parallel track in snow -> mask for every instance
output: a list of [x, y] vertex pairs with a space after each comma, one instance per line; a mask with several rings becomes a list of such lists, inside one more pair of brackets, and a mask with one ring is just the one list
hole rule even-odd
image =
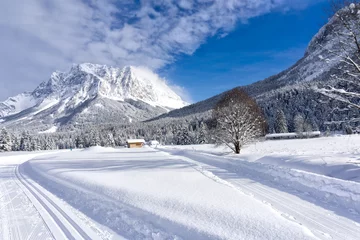
[[7, 180], [0, 181], [0, 193], [2, 194], [0, 197], [0, 239], [9, 240], [17, 240], [21, 239], [32, 240], [44, 240], [55, 239], [45, 221], [34, 206], [30, 199], [24, 191], [24, 187], [22, 183], [18, 181], [15, 172], [17, 167], [13, 166], [3, 167], [2, 168], [2, 177]]
[[352, 220], [325, 209], [310, 202], [303, 200], [297, 196], [285, 191], [282, 191], [275, 188], [264, 185], [260, 182], [267, 182], [269, 179], [263, 179], [261, 174], [257, 174], [258, 181], [251, 180], [248, 175], [253, 173], [247, 171], [249, 166], [241, 166], [242, 162], [238, 162], [239, 166], [235, 168], [222, 162], [218, 163], [212, 160], [219, 157], [200, 153], [192, 152], [189, 156], [184, 157], [176, 154], [172, 155], [198, 166], [194, 168], [201, 172], [206, 176], [216, 181], [220, 179], [232, 187], [263, 202], [271, 207], [289, 220], [304, 226], [308, 228], [318, 239], [351, 239], [356, 240], [360, 239], [360, 224]]
[[[21, 168], [20, 170], [18, 165], [15, 169], [15, 175], [23, 187], [24, 186], [28, 191], [28, 197], [33, 203], [36, 207], [50, 231], [55, 239], [64, 239], [75, 240], [79, 239], [88, 240], [94, 239], [94, 236], [90, 237], [79, 225], [57, 204], [38, 187], [36, 185], [33, 181], [28, 179], [21, 173]], [[48, 221], [50, 217], [52, 221]]]
[[[6, 221], [5, 227], [6, 225], [8, 229], [1, 229], [5, 232], [3, 232], [4, 236], [2, 237], [7, 237], [11, 240], [12, 239], [21, 239], [22, 236], [18, 226], [19, 226], [18, 222], [16, 218], [11, 219], [8, 218], [3, 220]], [[5, 212], [7, 209], [7, 214], [11, 216], [15, 216], [14, 210], [14, 206], [13, 201], [17, 196], [10, 198], [10, 194], [13, 190], [8, 187], [9, 184], [5, 182], [1, 188], [0, 187], [0, 192], [4, 193], [2, 196], [6, 202], [6, 204], [0, 208], [0, 210], [4, 210]], [[10, 223], [13, 222], [13, 224]], [[8, 207], [6, 206], [9, 205]]]

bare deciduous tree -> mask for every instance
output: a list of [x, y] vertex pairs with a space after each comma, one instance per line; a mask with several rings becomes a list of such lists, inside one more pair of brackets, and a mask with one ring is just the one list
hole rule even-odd
[[341, 27], [334, 29], [335, 42], [331, 46], [326, 48], [329, 54], [333, 57], [333, 61], [340, 61], [344, 66], [338, 69], [342, 72], [341, 73], [330, 76], [339, 83], [336, 85], [330, 85], [323, 88], [317, 89], [319, 92], [329, 97], [345, 103], [350, 106], [360, 109], [360, 0], [332, 0], [330, 2], [331, 8], [330, 13], [333, 17], [335, 21], [339, 23]]
[[262, 111], [255, 101], [242, 89], [235, 89], [228, 92], [223, 98], [215, 107], [213, 111], [213, 118], [216, 122], [216, 127], [213, 133], [213, 139], [219, 144], [225, 144], [236, 153], [239, 154], [242, 147], [259, 136], [264, 134], [265, 128], [265, 120]]

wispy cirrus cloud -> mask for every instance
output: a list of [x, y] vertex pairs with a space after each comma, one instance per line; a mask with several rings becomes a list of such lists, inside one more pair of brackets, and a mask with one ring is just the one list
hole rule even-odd
[[179, 54], [193, 54], [199, 46], [205, 42], [207, 38], [216, 35], [225, 35], [232, 30], [239, 21], [245, 22], [251, 18], [274, 11], [283, 11], [295, 8], [303, 8], [314, 0], [163, 0], [143, 0], [139, 1], [123, 0], [119, 1], [113, 0], [12, 0], [0, 2], [0, 63], [1, 81], [0, 98], [4, 98], [24, 90], [30, 90], [40, 82], [48, 78], [49, 74], [56, 69], [65, 70], [69, 68], [72, 63], [91, 62], [116, 66], [133, 65], [142, 65], [154, 70], [161, 68], [173, 62]]

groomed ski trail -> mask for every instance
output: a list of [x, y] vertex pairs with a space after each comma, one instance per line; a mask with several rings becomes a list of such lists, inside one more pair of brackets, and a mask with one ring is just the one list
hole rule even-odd
[[[259, 174], [247, 164], [237, 160], [235, 164], [230, 162], [235, 160], [210, 154], [193, 151], [185, 151], [162, 149], [166, 152], [175, 157], [194, 164], [194, 168], [206, 176], [218, 182], [222, 183], [243, 193], [252, 196], [257, 200], [272, 207], [277, 212], [289, 220], [304, 226], [308, 229], [319, 239], [342, 239], [355, 240], [359, 239], [360, 233], [360, 223], [351, 219], [335, 214], [335, 213], [316, 204], [320, 202], [323, 205], [328, 204], [320, 199], [312, 199], [308, 192], [302, 192], [291, 188], [287, 188], [286, 183], [277, 183], [269, 181], [269, 176], [263, 177]], [[279, 189], [275, 188], [274, 184], [280, 184]], [[300, 195], [310, 201], [303, 200]]]
[[21, 183], [28, 191], [28, 196], [34, 204], [43, 218], [47, 218], [51, 217], [51, 220], [47, 220], [46, 223], [51, 231], [55, 239], [67, 239], [71, 240], [84, 239], [84, 240], [99, 239], [98, 237], [92, 234], [91, 238], [85, 231], [89, 230], [83, 230], [84, 227], [80, 227], [63, 209], [48, 196], [44, 189], [39, 186], [33, 181], [25, 177], [20, 171], [17, 165], [15, 172], [16, 177]]
[[44, 220], [22, 189], [22, 184], [17, 179], [15, 173], [16, 165], [10, 165], [8, 166], [1, 166], [1, 170], [3, 179], [0, 182], [0, 239], [9, 240], [14, 240], [23, 239], [32, 240], [55, 239], [53, 235], [47, 226]]
[[[0, 196], [0, 226], [1, 230], [0, 239], [13, 240], [25, 239], [30, 240], [56, 239], [83, 240], [109, 239], [112, 236], [101, 236], [102, 231], [93, 226], [89, 226], [76, 216], [70, 209], [71, 207], [59, 199], [22, 173], [21, 165], [12, 165], [10, 166], [0, 166], [5, 180], [0, 181], [0, 189], [2, 194]], [[6, 175], [3, 174], [6, 170]]]

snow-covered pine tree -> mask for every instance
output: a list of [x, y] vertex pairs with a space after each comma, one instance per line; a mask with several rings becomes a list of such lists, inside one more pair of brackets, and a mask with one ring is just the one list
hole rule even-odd
[[327, 126], [326, 125], [325, 136], [329, 137], [327, 136], [330, 136], [331, 131], [330, 133], [330, 128], [331, 127]]
[[31, 151], [31, 138], [29, 132], [25, 131], [23, 131], [21, 135], [20, 142], [20, 151]]
[[10, 135], [6, 129], [7, 128], [2, 128], [0, 134], [0, 151], [11, 151], [12, 149], [12, 144]]
[[347, 135], [353, 134], [353, 132], [351, 128], [348, 124], [344, 123], [342, 123], [342, 129], [344, 134], [349, 134]]
[[191, 144], [191, 139], [190, 137], [188, 128], [185, 126], [178, 126], [176, 130], [175, 129], [175, 134], [174, 138], [176, 146], [177, 145], [187, 145]]
[[278, 110], [276, 115], [275, 126], [275, 131], [278, 133], [287, 133], [288, 131], [288, 126], [286, 118], [284, 112], [282, 110]]
[[305, 121], [304, 126], [304, 130], [306, 137], [309, 137], [309, 133], [313, 131], [313, 127], [312, 126], [308, 121]]
[[37, 138], [36, 137], [32, 137], [31, 139], [31, 143], [30, 150], [33, 151], [37, 151], [41, 149], [41, 145], [40, 147], [39, 142]]
[[104, 146], [109, 147], [114, 147], [115, 145], [115, 143], [114, 138], [112, 133], [107, 133], [107, 134], [104, 139]]
[[100, 144], [100, 139], [99, 132], [94, 128], [92, 128], [90, 133], [89, 146], [99, 146]]
[[303, 116], [304, 115], [299, 114], [296, 114], [294, 118], [294, 123], [295, 131], [299, 134], [303, 133], [304, 132], [305, 132], [304, 128], [305, 124], [305, 120]]
[[12, 151], [19, 151], [20, 149], [20, 141], [19, 137], [13, 134], [11, 135], [12, 143]]
[[85, 140], [84, 142], [85, 137], [83, 133], [79, 134], [78, 136], [76, 136], [75, 140], [75, 144], [76, 148], [84, 148], [85, 146]]
[[52, 150], [56, 149], [56, 146], [53, 138], [51, 137], [47, 137], [46, 139], [45, 137], [44, 149], [42, 150]]
[[197, 136], [196, 144], [203, 144], [207, 143], [207, 132], [206, 125], [201, 121], [199, 124], [199, 128]]

